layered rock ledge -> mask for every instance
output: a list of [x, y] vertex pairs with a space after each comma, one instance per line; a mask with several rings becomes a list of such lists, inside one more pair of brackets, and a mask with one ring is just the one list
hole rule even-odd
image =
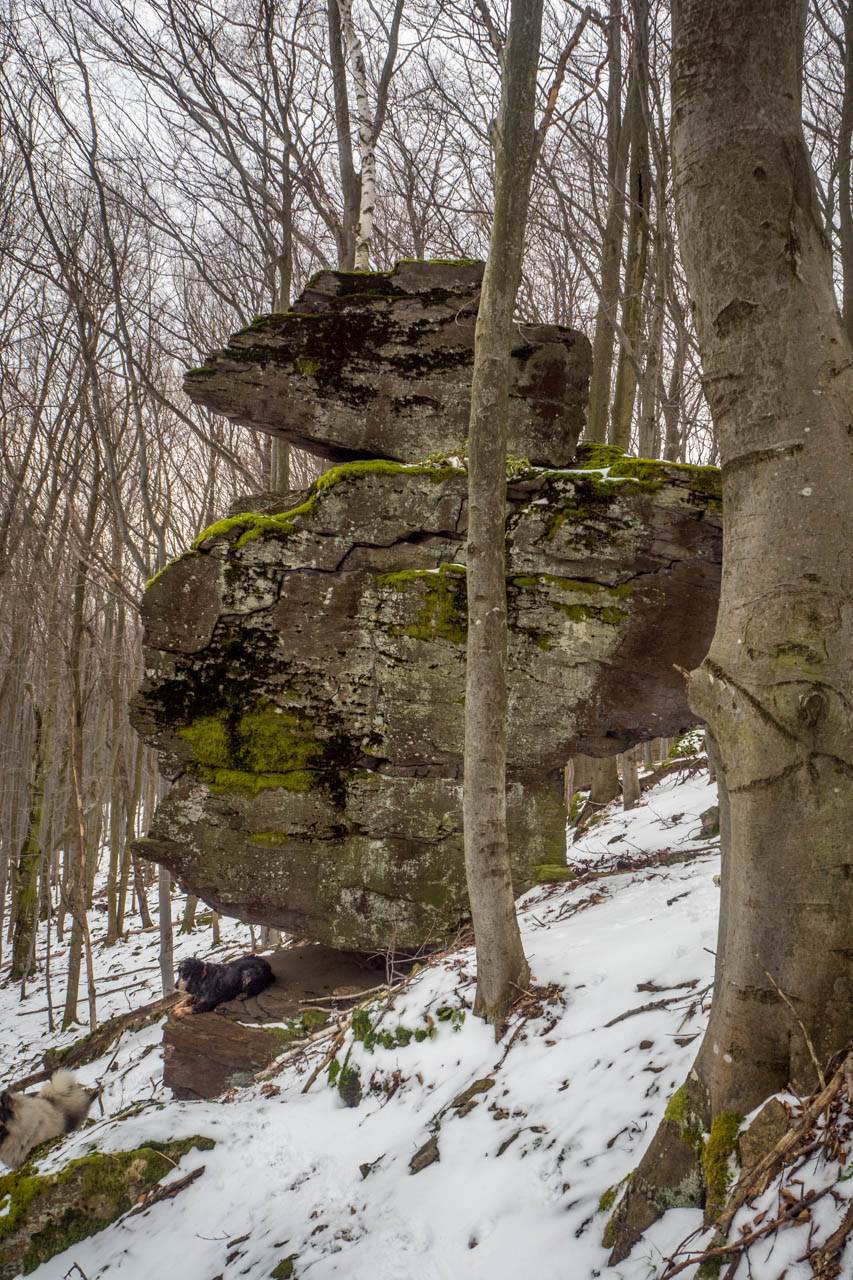
[[[408, 463], [455, 448], [468, 433], [475, 325], [483, 267], [481, 262], [403, 262], [387, 273], [325, 271], [318, 274], [289, 312], [261, 317], [231, 338], [226, 349], [213, 353], [203, 367], [188, 372], [184, 386], [192, 400], [247, 426], [258, 428], [334, 461], [379, 457]], [[518, 324], [512, 348], [510, 452], [540, 465], [565, 466], [571, 461], [582, 428], [591, 360], [590, 344], [582, 333], [556, 325]]]
[[[467, 515], [467, 472], [460, 466], [360, 461], [328, 471], [296, 507], [274, 514], [246, 513], [216, 524], [149, 586], [142, 608], [146, 631], [145, 681], [135, 701], [134, 723], [158, 752], [172, 787], [137, 851], [167, 865], [182, 883], [218, 910], [348, 950], [413, 949], [446, 938], [468, 914], [462, 847], [461, 794], [466, 613], [464, 549]], [[647, 737], [675, 734], [692, 724], [681, 672], [700, 663], [708, 647], [716, 615], [721, 551], [719, 475], [714, 469], [637, 461], [614, 450], [583, 448], [573, 470], [522, 468], [511, 476], [508, 493], [509, 707], [508, 818], [516, 892], [525, 891], [547, 865], [564, 861], [565, 821], [560, 780], [563, 763], [571, 753], [611, 754]]]

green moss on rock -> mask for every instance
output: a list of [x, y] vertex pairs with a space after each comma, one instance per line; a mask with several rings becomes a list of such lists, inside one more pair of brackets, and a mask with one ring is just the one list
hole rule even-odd
[[535, 882], [538, 884], [570, 881], [576, 878], [575, 872], [570, 868], [564, 865], [554, 864], [539, 864], [534, 867]]
[[704, 1145], [700, 1158], [706, 1190], [706, 1221], [714, 1221], [724, 1209], [727, 1198], [729, 1179], [729, 1159], [737, 1150], [737, 1137], [744, 1117], [735, 1113], [723, 1112], [714, 1118], [707, 1141]]
[[459, 469], [453, 466], [433, 466], [426, 464], [410, 464], [371, 459], [354, 461], [330, 468], [313, 483], [304, 502], [298, 506], [276, 515], [263, 515], [252, 512], [246, 512], [218, 521], [201, 532], [191, 546], [196, 551], [211, 539], [232, 539], [237, 550], [260, 538], [289, 538], [299, 530], [296, 521], [303, 521], [313, 515], [322, 496], [335, 486], [367, 475], [392, 476], [403, 474], [424, 476], [433, 484], [442, 484], [448, 479], [459, 475]]
[[467, 606], [465, 582], [466, 571], [463, 565], [445, 564], [434, 570], [412, 570], [379, 575], [377, 585], [400, 592], [424, 588], [423, 603], [414, 622], [402, 628], [404, 634], [416, 639], [430, 641], [446, 639], [457, 645], [464, 645], [467, 640]]
[[270, 1273], [270, 1280], [291, 1280], [295, 1273], [294, 1266], [299, 1254], [292, 1253], [277, 1264]]
[[616, 462], [625, 457], [624, 451], [617, 447], [591, 442], [580, 444], [577, 453], [577, 462], [580, 467], [592, 469], [606, 469], [610, 467]]
[[191, 1149], [208, 1150], [215, 1146], [212, 1139], [195, 1136], [169, 1143], [153, 1142], [131, 1151], [112, 1153], [96, 1152], [73, 1161], [56, 1173], [40, 1175], [33, 1161], [11, 1174], [0, 1177], [0, 1202], [8, 1202], [8, 1208], [0, 1218], [0, 1276], [9, 1277], [19, 1273], [27, 1274], [59, 1253], [103, 1229], [128, 1210], [146, 1192], [175, 1168], [176, 1162]]

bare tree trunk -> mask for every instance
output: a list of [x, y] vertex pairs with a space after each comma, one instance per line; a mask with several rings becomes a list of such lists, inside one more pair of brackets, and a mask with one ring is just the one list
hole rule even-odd
[[158, 871], [159, 934], [160, 938], [159, 960], [162, 994], [167, 995], [175, 990], [172, 918], [171, 913], [171, 876], [167, 869], [160, 864]]
[[574, 792], [590, 789], [592, 780], [592, 771], [594, 763], [593, 758], [583, 755], [577, 755], [573, 757], [574, 777]]
[[[88, 972], [91, 966], [87, 914], [87, 889], [88, 883], [86, 813], [84, 790], [84, 734], [83, 655], [84, 613], [88, 567], [87, 559], [95, 528], [98, 506], [98, 476], [91, 485], [83, 535], [74, 575], [71, 626], [67, 657], [70, 709], [69, 769], [71, 782], [69, 803], [70, 867], [67, 888], [67, 905], [72, 921], [65, 1003], [62, 1021], [63, 1031], [77, 1020], [77, 1005], [81, 959], [85, 946]], [[93, 986], [90, 981], [90, 1026], [95, 1030], [96, 1022]]]
[[138, 910], [140, 915], [142, 929], [150, 929], [154, 927], [150, 914], [144, 880], [144, 868], [140, 859], [132, 856], [132, 861], [134, 884], [134, 888]]
[[844, 14], [844, 85], [838, 143], [839, 242], [842, 273], [842, 313], [848, 339], [853, 344], [853, 184], [851, 180], [851, 170], [853, 143], [853, 5], [848, 0]]
[[36, 723], [34, 749], [34, 774], [30, 799], [30, 811], [26, 836], [18, 860], [12, 942], [12, 961], [9, 975], [12, 981], [25, 981], [31, 967], [39, 910], [39, 876], [43, 858], [42, 842], [46, 767], [46, 731], [43, 727], [41, 717], [36, 709]]
[[597, 758], [592, 760], [591, 788], [589, 799], [590, 803], [599, 806], [603, 806], [609, 803], [619, 795], [619, 784], [617, 756]]
[[360, 202], [360, 181], [355, 169], [350, 131], [350, 118], [340, 8], [337, 0], [327, 0], [330, 63], [332, 72], [338, 159], [343, 204], [342, 215], [336, 230], [338, 269], [350, 271], [354, 269], [356, 228], [358, 221]]
[[[609, 44], [608, 107], [607, 143], [608, 151], [608, 201], [599, 272], [600, 293], [592, 349], [592, 363], [585, 435], [587, 441], [603, 443], [607, 440], [615, 327], [619, 295], [619, 284], [625, 212], [625, 188], [629, 142], [628, 111], [622, 113], [621, 0], [612, 0], [608, 26]], [[632, 102], [633, 90], [629, 84], [628, 102]]]
[[618, 758], [622, 779], [622, 798], [624, 810], [630, 810], [638, 803], [641, 797], [636, 749], [632, 749], [625, 753], [620, 753]]
[[188, 894], [179, 930], [179, 934], [187, 934], [192, 933], [195, 926], [195, 915], [198, 905], [198, 899], [196, 895]]
[[478, 979], [475, 1011], [493, 1024], [499, 1034], [512, 1001], [529, 976], [517, 922], [506, 832], [506, 647], [505, 514], [507, 417], [513, 312], [520, 279], [530, 185], [537, 152], [534, 112], [543, 0], [512, 0], [508, 38], [503, 50], [501, 103], [493, 138], [495, 169], [495, 204], [491, 238], [476, 326], [470, 428], [467, 562], [468, 624], [463, 811], [466, 874], [476, 942]]
[[124, 922], [130, 869], [132, 864], [131, 845], [136, 833], [136, 823], [142, 788], [142, 768], [144, 748], [142, 741], [138, 739], [134, 755], [134, 769], [132, 787], [128, 785], [124, 763], [120, 765], [123, 792], [125, 807], [125, 832], [117, 900], [117, 935], [122, 936], [124, 932]]
[[618, 1261], [680, 1187], [704, 1180], [688, 1132], [715, 1134], [727, 1116], [741, 1116], [786, 1084], [807, 1093], [818, 1083], [810, 1047], [824, 1066], [853, 1036], [853, 978], [850, 963], [853, 910], [853, 747], [850, 736], [853, 558], [850, 497], [853, 358], [835, 300], [830, 261], [802, 130], [800, 107], [801, 42], [805, 9], [803, 0], [768, 0], [757, 6], [735, 0], [679, 0], [673, 7], [673, 148], [681, 247], [722, 459], [726, 538], [718, 624], [709, 655], [690, 680], [690, 704], [713, 735], [721, 806], [722, 886], [714, 995], [709, 1026], [678, 1107], [685, 1125], [667, 1118], [635, 1173], [619, 1214], [623, 1224], [611, 1261]]
[[359, 152], [361, 164], [359, 214], [355, 238], [354, 269], [366, 271], [370, 269], [370, 251], [376, 195], [376, 157], [371, 115], [368, 96], [367, 75], [363, 49], [352, 19], [352, 0], [337, 0], [345, 49], [349, 59], [356, 100], [356, 115], [358, 123]]
[[632, 93], [626, 109], [630, 131], [629, 212], [624, 296], [621, 322], [622, 334], [614, 391], [609, 441], [624, 450], [629, 450], [643, 325], [643, 304], [648, 252], [650, 185], [647, 114], [648, 108], [648, 0], [634, 0], [635, 20], [634, 47], [632, 53]]
[[286, 440], [273, 436], [270, 442], [270, 470], [269, 485], [271, 493], [286, 494], [290, 488], [290, 447]]

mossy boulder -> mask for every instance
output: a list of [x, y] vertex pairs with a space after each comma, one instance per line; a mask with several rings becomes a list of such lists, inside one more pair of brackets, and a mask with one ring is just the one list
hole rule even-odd
[[110, 1225], [174, 1169], [177, 1161], [191, 1149], [208, 1150], [215, 1146], [212, 1139], [196, 1136], [168, 1143], [152, 1142], [131, 1151], [111, 1153], [95, 1152], [73, 1161], [55, 1173], [41, 1174], [34, 1162], [0, 1178], [0, 1280], [11, 1280], [20, 1274], [29, 1274], [42, 1263]]
[[[188, 372], [184, 388], [195, 402], [339, 462], [364, 456], [413, 462], [434, 452], [448, 452], [468, 434], [475, 324], [484, 264], [477, 262], [400, 262], [392, 272], [320, 272], [289, 312], [261, 317], [231, 338], [226, 349], [212, 354], [203, 367]], [[583, 422], [591, 358], [589, 343], [583, 334], [557, 325], [524, 324], [516, 328], [512, 349], [510, 452], [545, 465], [564, 465], [572, 459]]]
[[[276, 513], [247, 512], [214, 524], [197, 539], [194, 551], [158, 576], [143, 600], [146, 678], [134, 703], [134, 721], [174, 782], [137, 852], [166, 864], [180, 881], [218, 910], [344, 949], [417, 948], [448, 936], [468, 914], [462, 846], [461, 795], [465, 677], [467, 474], [454, 465], [360, 460], [326, 473], [296, 506]], [[704, 470], [651, 462], [635, 474], [614, 477], [582, 457], [572, 470], [513, 468], [507, 503], [509, 741], [507, 802], [515, 888], [520, 893], [566, 859], [562, 767], [571, 754], [610, 755], [645, 737], [674, 735], [693, 723], [678, 669], [701, 662], [712, 634], [719, 588], [720, 516]], [[204, 601], [220, 600], [206, 645], [186, 644], [195, 581]]]

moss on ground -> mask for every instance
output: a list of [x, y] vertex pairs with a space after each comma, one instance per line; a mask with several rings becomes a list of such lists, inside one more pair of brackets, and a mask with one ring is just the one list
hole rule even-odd
[[73, 1161], [56, 1173], [41, 1175], [32, 1160], [21, 1169], [0, 1178], [0, 1203], [8, 1201], [8, 1207], [0, 1219], [0, 1266], [16, 1266], [25, 1275], [60, 1252], [103, 1229], [135, 1204], [138, 1198], [173, 1170], [178, 1160], [191, 1149], [210, 1150], [215, 1144], [210, 1138], [195, 1136], [168, 1143], [154, 1141], [132, 1151], [112, 1153], [96, 1152]]

